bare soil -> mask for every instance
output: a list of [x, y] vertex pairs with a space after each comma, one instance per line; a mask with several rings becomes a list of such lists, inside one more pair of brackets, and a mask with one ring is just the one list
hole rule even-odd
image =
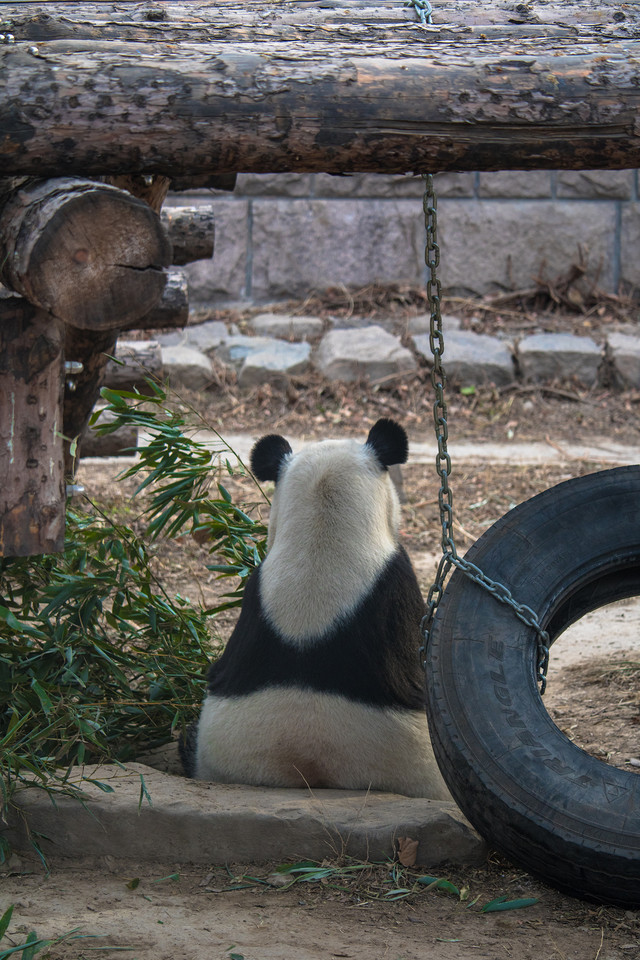
[[[235, 864], [208, 870], [186, 864], [151, 865], [124, 860], [91, 859], [81, 863], [54, 862], [48, 875], [28, 856], [12, 859], [0, 884], [2, 906], [16, 904], [8, 938], [1, 946], [23, 943], [30, 929], [47, 938], [73, 930], [99, 939], [78, 939], [53, 946], [46, 955], [72, 960], [99, 955], [109, 960], [123, 954], [138, 960], [200, 960], [204, 957], [252, 960], [341, 957], [362, 960], [509, 958], [516, 960], [618, 960], [640, 956], [640, 912], [593, 905], [560, 894], [494, 855], [482, 867], [443, 866], [440, 873], [459, 887], [462, 897], [416, 883], [421, 871], [385, 863], [349, 874], [351, 864], [336, 856], [326, 863], [335, 870], [326, 880], [283, 886], [272, 864]], [[362, 435], [379, 416], [392, 416], [404, 423], [415, 440], [430, 436], [432, 400], [423, 376], [403, 384], [341, 386], [310, 378], [292, 383], [286, 392], [264, 387], [242, 396], [235, 384], [222, 380], [206, 397], [189, 398], [206, 421], [221, 431], [282, 432], [292, 436]], [[466, 396], [452, 392], [449, 409], [452, 437], [502, 441], [551, 439], [555, 445], [600, 437], [637, 444], [640, 394], [600, 388], [589, 393], [569, 383], [499, 391], [488, 388]], [[558, 725], [583, 748], [625, 769], [640, 769], [640, 628], [627, 646], [609, 652], [561, 658], [551, 675], [546, 704]], [[510, 507], [563, 480], [600, 467], [581, 461], [567, 462], [559, 453], [541, 467], [453, 467], [458, 549], [463, 550]], [[433, 576], [439, 544], [436, 478], [428, 468], [412, 465], [404, 470], [405, 502], [402, 537], [426, 590]], [[455, 304], [469, 325], [482, 323], [487, 332], [548, 328], [586, 331], [598, 337], [605, 327], [629, 321], [619, 303], [605, 302], [583, 312], [539, 314], [518, 303], [504, 313], [467, 304]], [[168, 589], [209, 603], [225, 589], [204, 567], [210, 559], [206, 547], [186, 536], [157, 550], [158, 571]], [[130, 500], [132, 482], [114, 485], [112, 472], [84, 465], [80, 476], [90, 496], [113, 505], [135, 526], [139, 506]], [[399, 296], [397, 306], [368, 295], [366, 316], [398, 325], [425, 304]], [[364, 315], [337, 293], [335, 302], [299, 304], [300, 312], [351, 312], [355, 322]], [[483, 913], [481, 907], [498, 896], [537, 899], [533, 905], [503, 912]], [[222, 641], [228, 636], [236, 617], [232, 610], [216, 624]], [[245, 487], [245, 499], [256, 500], [255, 490]], [[247, 481], [224, 481], [234, 487]]]

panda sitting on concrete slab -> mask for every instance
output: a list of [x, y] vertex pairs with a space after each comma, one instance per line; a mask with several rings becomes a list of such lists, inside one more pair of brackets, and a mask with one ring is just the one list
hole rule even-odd
[[409, 557], [399, 542], [400, 504], [387, 467], [407, 461], [408, 441], [404, 429], [392, 420], [382, 418], [373, 426], [364, 445], [352, 439], [312, 443], [295, 455], [284, 436], [266, 435], [254, 445], [250, 468], [260, 481], [275, 481], [265, 559], [248, 579], [239, 619], [222, 656], [209, 667], [207, 692], [198, 723], [191, 727], [180, 751], [187, 775], [204, 780], [274, 786], [379, 790], [438, 799], [451, 799], [432, 754], [424, 705], [424, 679], [419, 660], [420, 623], [425, 607]]

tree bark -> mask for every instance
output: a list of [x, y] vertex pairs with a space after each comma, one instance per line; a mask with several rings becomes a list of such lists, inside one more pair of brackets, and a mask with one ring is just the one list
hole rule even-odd
[[213, 206], [168, 207], [163, 210], [161, 219], [169, 237], [172, 247], [174, 265], [183, 265], [201, 259], [211, 259], [214, 252], [215, 227]]
[[0, 557], [55, 553], [63, 549], [65, 526], [65, 490], [63, 464], [62, 419], [63, 363], [63, 326], [19, 297], [0, 298]]
[[171, 260], [170, 244], [158, 216], [142, 201], [115, 187], [90, 181], [63, 179], [25, 182], [5, 198], [0, 213], [0, 278], [9, 287], [54, 316], [76, 327], [91, 330], [116, 328], [144, 316], [160, 300], [165, 282], [164, 268]]
[[166, 3], [156, 8], [138, 4], [48, 4], [45, 20], [40, 4], [9, 4], [2, 7], [18, 40], [0, 47], [0, 175], [114, 175], [122, 173], [161, 174], [173, 178], [211, 173], [301, 171], [397, 173], [411, 171], [635, 167], [640, 158], [640, 10], [637, 4], [574, 2], [528, 5], [494, 1], [483, 5], [446, 2], [436, 7], [433, 26], [421, 26], [413, 7], [373, 0], [317, 9], [311, 4], [198, 3]]

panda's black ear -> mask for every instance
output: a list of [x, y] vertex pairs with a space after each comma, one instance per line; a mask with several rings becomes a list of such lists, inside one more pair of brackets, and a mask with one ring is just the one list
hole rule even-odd
[[405, 430], [396, 422], [387, 418], [382, 418], [375, 423], [369, 433], [366, 444], [372, 448], [381, 466], [386, 469], [390, 465], [405, 463], [408, 457], [408, 439]]
[[277, 481], [285, 457], [292, 453], [292, 448], [286, 439], [279, 435], [267, 435], [258, 440], [251, 451], [250, 462], [252, 472], [259, 481]]

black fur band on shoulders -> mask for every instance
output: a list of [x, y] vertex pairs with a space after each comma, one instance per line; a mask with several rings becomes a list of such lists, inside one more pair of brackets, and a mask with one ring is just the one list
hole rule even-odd
[[240, 697], [272, 686], [295, 686], [344, 696], [350, 700], [376, 706], [420, 710], [424, 708], [424, 680], [419, 661], [420, 627], [424, 606], [418, 583], [404, 548], [398, 547], [357, 609], [321, 638], [300, 648], [281, 639], [265, 618], [259, 595], [260, 567], [253, 573], [247, 582], [240, 618], [221, 658], [211, 666], [208, 676], [208, 689], [211, 694], [222, 697]]

